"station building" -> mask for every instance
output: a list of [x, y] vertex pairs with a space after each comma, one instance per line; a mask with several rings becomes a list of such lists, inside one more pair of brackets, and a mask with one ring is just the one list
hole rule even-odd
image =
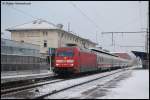
[[76, 35], [71, 32], [66, 31], [63, 29], [63, 25], [61, 24], [56, 25], [45, 20], [39, 19], [28, 23], [24, 24], [9, 28], [7, 30], [11, 32], [11, 39], [17, 41], [25, 42], [34, 44], [39, 45], [40, 45], [40, 53], [44, 56], [48, 54], [48, 49], [50, 48], [54, 48], [63, 47], [67, 45], [68, 44], [76, 44], [77, 46], [87, 48], [94, 47], [98, 44], [93, 42], [88, 39], [83, 38]]

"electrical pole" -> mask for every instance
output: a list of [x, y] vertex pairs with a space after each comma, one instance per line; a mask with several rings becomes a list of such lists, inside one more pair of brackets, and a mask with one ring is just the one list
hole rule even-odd
[[134, 31], [136, 32], [104, 32], [100, 33], [103, 35], [104, 34], [111, 34], [112, 36], [111, 40], [112, 42], [112, 47], [113, 45], [115, 50], [115, 43], [114, 38], [114, 34], [122, 34], [123, 36], [123, 33], [130, 34], [145, 33], [147, 32], [145, 31], [136, 31], [138, 32]]
[[147, 19], [147, 39], [146, 37], [147, 41], [147, 45], [146, 43], [147, 47], [147, 49], [146, 47], [147, 51], [147, 62], [148, 66], [147, 64], [149, 70], [149, 3], [148, 1], [148, 6]]
[[98, 43], [97, 36], [97, 30], [96, 33], [96, 43]]
[[68, 32], [70, 32], [70, 21], [68, 24]]
[[120, 45], [120, 47], [128, 47], [126, 48], [135, 47], [140, 47], [144, 48], [145, 46], [132, 45]]

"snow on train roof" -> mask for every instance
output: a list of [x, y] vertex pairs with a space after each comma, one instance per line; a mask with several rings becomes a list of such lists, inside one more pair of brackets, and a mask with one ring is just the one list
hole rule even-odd
[[119, 52], [111, 52], [111, 53], [116, 55], [122, 58], [131, 60], [131, 59], [135, 58], [132, 52], [127, 52], [119, 51], [121, 52], [117, 51]]
[[90, 50], [103, 53], [106, 54], [117, 57], [119, 56], [106, 52], [106, 51], [95, 48], [89, 48]]

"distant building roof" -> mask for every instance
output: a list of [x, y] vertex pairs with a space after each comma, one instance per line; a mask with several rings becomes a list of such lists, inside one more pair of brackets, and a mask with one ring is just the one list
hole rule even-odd
[[[62, 29], [63, 26], [60, 26], [60, 24], [56, 25], [52, 23], [42, 19], [38, 19], [36, 20], [35, 20], [31, 22], [20, 25], [14, 26], [15, 27], [11, 27], [5, 30], [10, 31], [14, 31], [29, 30], [38, 30], [38, 29], [42, 30], [43, 28], [43, 30], [48, 29], [58, 29], [66, 32], [70, 34], [75, 35]], [[97, 43], [91, 41], [91, 40], [80, 37], [76, 35], [74, 36], [76, 36], [83, 39], [84, 40], [94, 44], [97, 45]]]
[[60, 28], [56, 26], [56, 25], [45, 20], [40, 19], [36, 19], [38, 20], [35, 20], [31, 22], [20, 25], [15, 26], [7, 29], [5, 29], [9, 31], [22, 30], [29, 30], [42, 29], [56, 29]]

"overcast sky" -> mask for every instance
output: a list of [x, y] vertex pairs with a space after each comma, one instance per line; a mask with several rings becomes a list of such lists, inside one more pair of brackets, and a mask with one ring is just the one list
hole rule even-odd
[[[122, 46], [145, 46], [145, 33], [127, 34], [126, 33], [122, 34], [115, 34], [114, 36], [115, 48], [111, 46], [112, 42], [111, 38], [111, 34], [108, 34], [102, 35], [101, 32], [107, 32], [126, 31], [124, 32], [133, 31], [144, 31], [144, 28], [148, 27], [147, 26], [147, 7], [148, 1], [140, 1], [142, 2], [136, 1], [70, 1], [35, 1], [22, 1], [22, 3], [24, 2], [27, 4], [16, 4], [15, 1], [3, 1], [1, 5], [1, 31], [5, 34], [1, 36], [4, 38], [11, 39], [10, 33], [4, 30], [10, 27], [29, 22], [33, 20], [35, 20], [35, 18], [41, 18], [51, 22], [55, 24], [59, 24], [60, 23], [64, 25], [64, 29], [67, 30], [67, 24], [70, 23], [71, 29], [71, 31], [75, 32], [76, 34], [80, 36], [91, 40], [95, 42], [98, 42], [100, 46], [111, 51], [127, 51], [132, 50], [145, 51], [145, 47], [119, 47]], [[12, 4], [7, 4], [10, 3]]]

